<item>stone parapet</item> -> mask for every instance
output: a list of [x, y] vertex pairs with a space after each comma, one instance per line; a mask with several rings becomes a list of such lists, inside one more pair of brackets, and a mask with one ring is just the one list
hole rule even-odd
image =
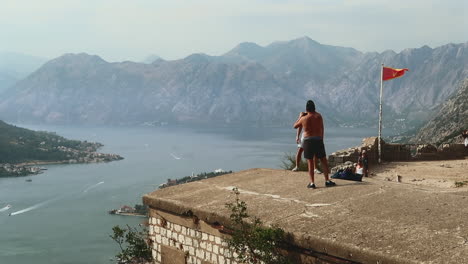
[[[401, 161], [422, 161], [454, 159], [462, 159], [468, 155], [468, 149], [465, 148], [463, 144], [444, 144], [437, 148], [435, 146], [428, 144], [420, 144], [416, 145], [412, 144], [399, 144], [387, 143], [382, 140], [381, 142], [382, 150], [382, 161], [388, 162]], [[366, 150], [370, 164], [378, 164], [378, 137], [363, 138], [362, 145], [338, 151], [337, 151], [328, 156], [328, 160], [330, 168], [338, 167], [347, 162], [357, 163], [361, 150]]]
[[[240, 199], [247, 203], [249, 214], [262, 220], [266, 226], [276, 226], [282, 228], [288, 234], [287, 247], [283, 248], [286, 255], [292, 259], [294, 263], [333, 263], [337, 264], [352, 263], [417, 263], [413, 255], [421, 249], [419, 245], [413, 244], [416, 237], [426, 241], [433, 239], [430, 232], [423, 232], [419, 227], [425, 228], [425, 224], [412, 220], [420, 218], [402, 212], [410, 212], [422, 206], [408, 201], [426, 201], [427, 192], [409, 192], [408, 185], [406, 189], [395, 188], [389, 183], [360, 183], [337, 180], [339, 187], [333, 188], [325, 188], [323, 179], [319, 177], [316, 182], [318, 188], [312, 191], [306, 188], [307, 173], [262, 169], [252, 169], [232, 174], [161, 189], [143, 197], [143, 203], [149, 206], [150, 214], [150, 236], [154, 243], [152, 252], [156, 263], [170, 264], [175, 263], [236, 263], [230, 257], [226, 244], [231, 223], [229, 219], [230, 211], [224, 206], [236, 198], [231, 189], [236, 185], [240, 193]], [[439, 250], [438, 242], [434, 242], [435, 246], [416, 255], [427, 260], [426, 253]], [[384, 200], [386, 204], [386, 212], [381, 212], [381, 206]], [[413, 228], [418, 228], [418, 232], [412, 232]], [[396, 196], [404, 201], [394, 200]], [[465, 212], [457, 212], [457, 217]], [[445, 224], [447, 217], [442, 217]]]

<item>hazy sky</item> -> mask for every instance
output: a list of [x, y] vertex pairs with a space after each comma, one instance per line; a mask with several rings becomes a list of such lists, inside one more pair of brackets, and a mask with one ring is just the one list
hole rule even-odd
[[0, 51], [10, 51], [51, 58], [70, 52], [85, 52], [98, 55], [109, 61], [132, 60], [140, 61], [150, 54], [156, 54], [166, 59], [178, 59], [193, 53], [202, 52], [211, 55], [221, 55], [241, 42], [254, 42], [263, 46], [278, 40], [287, 40], [307, 36], [323, 44], [352, 47], [362, 51], [382, 51], [388, 49], [399, 51], [405, 48], [416, 48], [426, 44], [435, 47], [449, 43], [468, 42], [468, 0], [241, 0], [26, 0], [0, 0]]

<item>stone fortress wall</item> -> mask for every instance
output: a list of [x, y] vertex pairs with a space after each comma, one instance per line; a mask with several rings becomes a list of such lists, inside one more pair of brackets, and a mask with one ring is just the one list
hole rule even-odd
[[[148, 226], [149, 230], [149, 238], [152, 242], [152, 252], [153, 260], [152, 264], [239, 264], [233, 257], [237, 254], [230, 251], [227, 244], [226, 239], [230, 237], [228, 231], [223, 231], [223, 226], [209, 223], [199, 219], [195, 215], [189, 216], [176, 214], [171, 212], [165, 212], [150, 205]], [[297, 263], [324, 264], [349, 264], [354, 262], [330, 255], [315, 251], [311, 249], [305, 249], [297, 247], [288, 249], [288, 254], [293, 254]]]
[[[463, 144], [444, 144], [437, 148], [435, 146], [428, 144], [399, 144], [387, 143], [382, 140], [381, 142], [382, 150], [382, 161], [386, 162], [397, 161], [412, 161], [435, 160], [462, 159], [466, 156], [468, 156], [468, 151], [465, 149]], [[378, 137], [370, 137], [363, 139], [361, 146], [354, 147], [335, 152], [328, 156], [328, 161], [331, 168], [341, 165], [348, 161], [354, 163], [358, 161], [360, 151], [365, 149], [368, 155], [370, 165], [371, 164], [378, 164]]]
[[[196, 185], [191, 183], [165, 189], [166, 194], [156, 195], [144, 195], [143, 203], [149, 206], [149, 238], [152, 242], [152, 253], [155, 264], [237, 264], [225, 241], [229, 236], [229, 230], [224, 227], [229, 220], [219, 216], [216, 212], [206, 212], [180, 202], [176, 199], [184, 199], [183, 189]], [[287, 249], [288, 255], [295, 256], [295, 263], [326, 264], [362, 263], [350, 260], [357, 258], [368, 260], [363, 263], [400, 263], [393, 261], [390, 257], [368, 252], [350, 251], [348, 247], [335, 242], [331, 243], [320, 240], [297, 240], [302, 242], [291, 245], [293, 247]], [[439, 148], [429, 145], [388, 144], [382, 141], [383, 153], [383, 161], [403, 161], [449, 159], [463, 158], [468, 154], [463, 145], [459, 144], [444, 145]], [[336, 152], [329, 156], [330, 167], [339, 166], [346, 162], [356, 163], [361, 149], [367, 149], [370, 163], [377, 163], [378, 153], [377, 137], [364, 139], [361, 146]], [[221, 190], [210, 190], [208, 196]], [[204, 197], [208, 194], [202, 192], [197, 194]], [[329, 254], [327, 250], [333, 250], [336, 254]], [[198, 186], [195, 192], [200, 192]], [[192, 189], [187, 193], [193, 193]]]
[[152, 208], [150, 208], [149, 227], [149, 233], [150, 239], [154, 242], [152, 252], [154, 263], [175, 264], [183, 263], [190, 264], [205, 264], [209, 263], [218, 264], [236, 264], [237, 262], [231, 260], [232, 254], [228, 249], [228, 246], [224, 239], [226, 235], [222, 233], [216, 228], [194, 217], [186, 217], [177, 215]]

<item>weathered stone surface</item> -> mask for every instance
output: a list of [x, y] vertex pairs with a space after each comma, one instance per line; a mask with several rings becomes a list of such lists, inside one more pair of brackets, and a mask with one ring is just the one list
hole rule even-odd
[[[144, 204], [178, 214], [190, 211], [204, 221], [209, 223], [215, 221], [229, 227], [229, 211], [225, 208], [225, 204], [234, 200], [233, 187], [239, 188], [240, 198], [246, 202], [250, 213], [262, 219], [266, 225], [276, 225], [284, 229], [292, 235], [292, 240], [295, 245], [351, 260], [364, 263], [464, 263], [468, 257], [468, 249], [465, 242], [468, 235], [468, 227], [465, 220], [468, 215], [466, 204], [468, 193], [460, 189], [440, 189], [368, 178], [364, 183], [336, 180], [338, 187], [325, 188], [322, 177], [316, 177], [316, 183], [319, 188], [312, 190], [305, 188], [308, 181], [307, 173], [265, 169], [252, 169], [220, 177], [166, 188], [144, 196]], [[404, 174], [405, 179], [412, 176]]]

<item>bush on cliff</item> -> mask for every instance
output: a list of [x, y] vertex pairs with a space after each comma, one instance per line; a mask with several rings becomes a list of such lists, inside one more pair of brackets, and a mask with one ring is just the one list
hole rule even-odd
[[153, 261], [151, 252], [150, 243], [148, 236], [148, 230], [138, 230], [135, 228], [128, 226], [128, 224], [126, 228], [122, 228], [117, 225], [112, 228], [113, 234], [109, 236], [119, 245], [120, 251], [116, 256], [119, 264], [131, 264], [150, 263]]
[[260, 219], [255, 217], [251, 218], [247, 212], [247, 204], [239, 199], [239, 192], [237, 188], [234, 188], [233, 191], [236, 196], [235, 202], [226, 204], [226, 207], [231, 210], [230, 218], [233, 224], [231, 238], [226, 240], [230, 249], [234, 254], [233, 258], [239, 263], [254, 264], [266, 263], [269, 264], [288, 264], [292, 263], [287, 257], [282, 254], [281, 248], [287, 239], [285, 233], [281, 228], [275, 227], [265, 227]]

